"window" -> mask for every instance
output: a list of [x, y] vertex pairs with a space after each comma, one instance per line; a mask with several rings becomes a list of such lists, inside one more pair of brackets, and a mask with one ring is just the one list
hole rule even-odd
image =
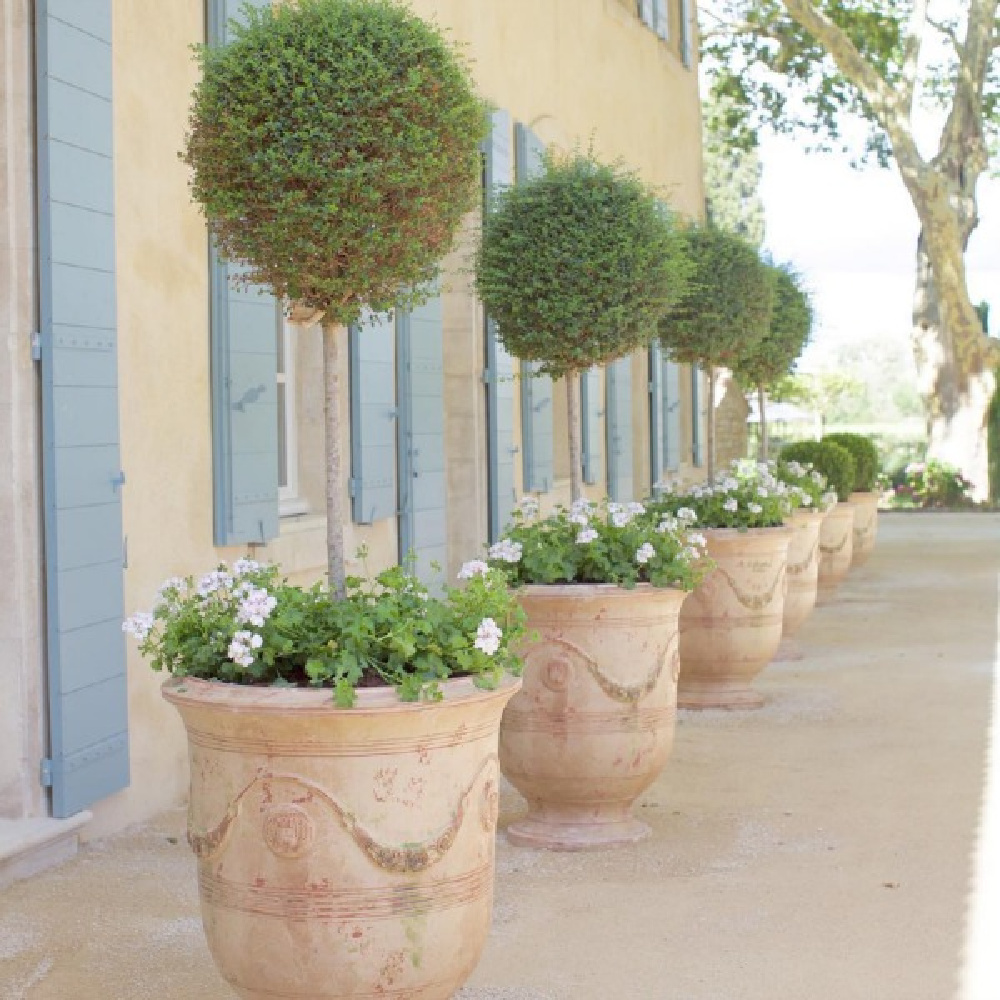
[[638, 14], [642, 22], [652, 29], [662, 39], [666, 41], [669, 37], [669, 0], [638, 0], [637, 7]]

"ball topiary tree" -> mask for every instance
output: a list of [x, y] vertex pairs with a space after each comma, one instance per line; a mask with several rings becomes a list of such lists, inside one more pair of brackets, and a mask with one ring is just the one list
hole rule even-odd
[[822, 441], [835, 443], [847, 449], [854, 459], [855, 467], [853, 490], [860, 492], [870, 492], [875, 489], [881, 463], [878, 448], [870, 438], [864, 435], [848, 432], [836, 432], [824, 435]]
[[750, 343], [733, 366], [735, 376], [744, 389], [756, 390], [760, 420], [759, 458], [764, 461], [767, 457], [768, 445], [765, 407], [767, 391], [788, 375], [805, 347], [813, 326], [813, 309], [808, 296], [803, 289], [801, 276], [788, 265], [767, 264], [772, 274], [774, 292], [773, 307], [768, 328], [760, 339]]
[[664, 314], [659, 325], [659, 336], [662, 344], [675, 360], [685, 363], [702, 363], [708, 367], [709, 392], [708, 453], [708, 479], [714, 480], [714, 367], [735, 367], [742, 358], [750, 354], [765, 335], [770, 325], [774, 296], [774, 282], [771, 269], [762, 261], [757, 250], [743, 238], [712, 226], [694, 226], [683, 233], [686, 254], [693, 264], [693, 272], [685, 293], [674, 307]]
[[811, 463], [827, 480], [829, 487], [835, 490], [840, 501], [846, 501], [854, 488], [855, 474], [855, 464], [851, 452], [835, 442], [824, 440], [822, 441], [801, 441], [788, 444], [779, 453], [779, 462], [790, 462]]
[[247, 266], [245, 281], [267, 285], [286, 302], [294, 320], [322, 321], [324, 346], [328, 548], [330, 587], [342, 593], [344, 577], [343, 490], [338, 418], [340, 343], [344, 327], [358, 320], [364, 307], [378, 313], [420, 301], [420, 288], [433, 278], [463, 216], [478, 204], [481, 174], [479, 144], [487, 130], [487, 110], [474, 92], [466, 65], [437, 27], [422, 21], [395, 0], [302, 0], [257, 11], [245, 7], [245, 24], [232, 24], [232, 43], [198, 50], [202, 76], [194, 92], [183, 159], [192, 169], [191, 192], [204, 211], [221, 256]]
[[543, 174], [500, 192], [484, 219], [476, 260], [476, 286], [508, 352], [524, 360], [541, 362], [539, 370], [566, 382], [572, 500], [582, 496], [581, 429], [579, 410], [579, 373], [591, 366], [621, 357], [655, 338], [659, 316], [683, 294], [690, 269], [669, 213], [635, 175], [620, 167], [601, 164], [588, 155], [576, 154], [560, 159], [548, 157]]

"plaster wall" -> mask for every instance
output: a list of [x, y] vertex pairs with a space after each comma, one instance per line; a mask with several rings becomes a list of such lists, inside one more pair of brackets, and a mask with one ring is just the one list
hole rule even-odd
[[[116, 187], [121, 444], [127, 483], [122, 500], [130, 563], [125, 575], [126, 613], [149, 607], [163, 578], [204, 571], [221, 559], [232, 559], [247, 551], [213, 546], [207, 242], [204, 220], [190, 202], [186, 168], [178, 161], [196, 69], [189, 46], [204, 37], [204, 0], [136, 1], [114, 5]], [[700, 123], [696, 72], [680, 65], [675, 33], [668, 45], [637, 20], [634, 5], [612, 0], [501, 0], [416, 0], [413, 8], [449, 27], [464, 47], [483, 96], [535, 130], [545, 142], [565, 148], [592, 145], [597, 156], [623, 160], [652, 184], [685, 216], [698, 216], [702, 207]], [[482, 310], [471, 291], [466, 265], [478, 222], [470, 219], [444, 278], [445, 377], [450, 576], [462, 561], [478, 553], [486, 539], [486, 448]], [[94, 837], [134, 822], [183, 799], [187, 777], [185, 741], [179, 719], [159, 698], [160, 677], [151, 673], [131, 646], [129, 666], [131, 788], [97, 805], [86, 835]], [[254, 557], [279, 561], [291, 579], [306, 583], [322, 575], [325, 567], [323, 500], [321, 356], [317, 329], [296, 333], [299, 484], [304, 511], [283, 519], [280, 538], [249, 550]], [[388, 519], [368, 527], [345, 525], [348, 557], [363, 543], [369, 548], [368, 569], [374, 571], [397, 561], [396, 523]], [[342, 373], [342, 455], [349, 456], [346, 337]], [[563, 475], [545, 501], [568, 500], [565, 457], [556, 456]], [[646, 456], [649, 418], [637, 419], [635, 453]], [[641, 417], [645, 373], [634, 382]], [[557, 434], [556, 448], [565, 449], [564, 434]], [[349, 558], [349, 573], [363, 569]]]
[[39, 764], [44, 754], [43, 729], [44, 688], [42, 655], [40, 498], [38, 484], [37, 374], [31, 356], [31, 335], [35, 328], [35, 298], [33, 184], [32, 20], [30, 0], [7, 0], [0, 8], [0, 226], [0, 334], [0, 499], [0, 692], [0, 820], [45, 816], [46, 802], [39, 780]]

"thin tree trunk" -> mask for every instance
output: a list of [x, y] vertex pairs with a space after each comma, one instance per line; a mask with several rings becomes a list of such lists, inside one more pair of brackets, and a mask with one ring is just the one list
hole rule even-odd
[[323, 339], [325, 436], [326, 446], [326, 495], [328, 574], [331, 592], [340, 598], [344, 595], [346, 573], [344, 543], [344, 487], [340, 443], [340, 359], [339, 342], [344, 332], [340, 326], [325, 322], [322, 326]]
[[761, 384], [757, 389], [759, 417], [759, 460], [763, 462], [767, 462], [769, 445], [768, 436], [768, 432], [766, 420], [766, 396], [764, 388]]
[[[707, 428], [707, 440], [706, 444], [707, 458], [707, 477], [709, 484], [714, 484], [715, 478], [715, 414], [714, 367], [710, 366], [707, 369], [708, 395]], [[699, 420], [699, 414], [693, 414], [693, 420]]]
[[571, 497], [572, 503], [580, 500], [583, 495], [582, 456], [582, 429], [580, 417], [580, 373], [571, 370], [565, 375], [566, 388]]

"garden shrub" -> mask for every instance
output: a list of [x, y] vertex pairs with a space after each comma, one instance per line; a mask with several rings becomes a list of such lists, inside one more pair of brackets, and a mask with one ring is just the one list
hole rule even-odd
[[851, 452], [841, 445], [827, 439], [821, 441], [800, 441], [785, 446], [781, 451], [779, 457], [779, 462], [789, 462], [810, 463], [825, 477], [830, 488], [835, 490], [840, 501], [846, 501], [853, 490], [856, 480], [854, 459]]
[[881, 461], [878, 449], [872, 440], [866, 436], [850, 432], [835, 432], [824, 436], [822, 440], [840, 445], [848, 450], [854, 459], [855, 467], [855, 478], [853, 490], [861, 492], [869, 492], [875, 489], [880, 469]]

